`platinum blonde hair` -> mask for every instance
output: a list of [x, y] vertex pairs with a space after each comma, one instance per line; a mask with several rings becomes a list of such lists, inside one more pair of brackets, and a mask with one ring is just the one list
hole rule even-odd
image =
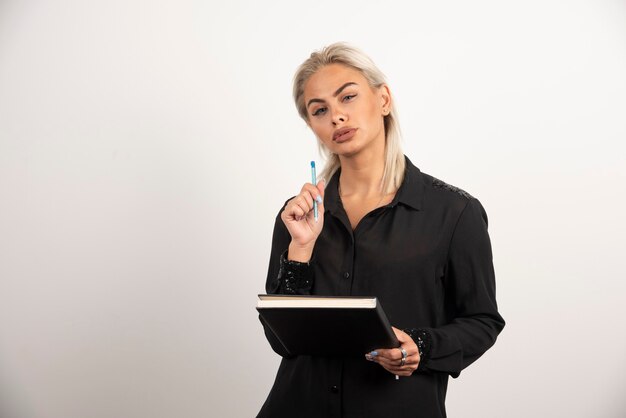
[[[312, 53], [309, 58], [300, 65], [293, 78], [293, 97], [300, 117], [308, 123], [308, 115], [304, 98], [304, 85], [312, 75], [326, 65], [335, 64], [341, 64], [352, 68], [360, 72], [368, 81], [371, 88], [378, 88], [386, 83], [385, 76], [368, 56], [359, 49], [344, 42], [337, 42]], [[399, 127], [397, 110], [394, 102], [392, 101], [390, 113], [384, 117], [385, 141], [385, 166], [381, 183], [381, 192], [390, 193], [398, 189], [403, 181], [405, 169], [405, 159], [401, 147], [401, 132]], [[338, 155], [331, 152], [318, 138], [318, 144], [321, 154], [326, 158], [326, 164], [320, 176], [328, 181], [341, 165]]]

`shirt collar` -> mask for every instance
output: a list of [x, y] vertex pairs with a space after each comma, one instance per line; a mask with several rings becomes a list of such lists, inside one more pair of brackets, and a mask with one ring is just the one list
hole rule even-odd
[[[424, 184], [421, 171], [405, 156], [405, 173], [404, 178], [390, 206], [396, 206], [399, 202], [416, 210], [421, 210], [424, 196]], [[326, 210], [332, 213], [337, 213], [342, 206], [338, 193], [339, 179], [341, 167], [332, 176], [325, 189], [324, 205]]]
[[402, 203], [416, 210], [421, 210], [425, 191], [425, 185], [423, 179], [423, 174], [405, 155], [405, 163], [406, 163], [404, 179], [392, 203], [392, 207], [397, 203]]

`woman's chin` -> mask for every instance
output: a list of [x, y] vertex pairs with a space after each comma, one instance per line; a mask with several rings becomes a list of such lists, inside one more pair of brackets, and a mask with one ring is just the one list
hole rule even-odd
[[341, 157], [351, 158], [359, 154], [360, 150], [361, 149], [355, 148], [347, 148], [341, 149], [341, 148], [333, 151], [333, 153], [334, 153]]
[[360, 145], [357, 141], [348, 140], [340, 143], [333, 143], [332, 145], [331, 151], [336, 154], [342, 156], [351, 156], [357, 154], [363, 148], [361, 143]]
[[339, 156], [350, 158], [358, 155], [363, 152], [371, 153], [372, 152], [376, 153], [381, 152], [384, 154], [384, 141], [382, 147], [382, 148], [373, 142], [365, 143], [355, 141], [349, 143], [335, 144], [331, 150], [331, 152]]

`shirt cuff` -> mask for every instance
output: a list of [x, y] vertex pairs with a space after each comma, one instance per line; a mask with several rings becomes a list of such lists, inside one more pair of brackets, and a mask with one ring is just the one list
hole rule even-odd
[[310, 262], [305, 263], [289, 260], [287, 259], [288, 249], [280, 255], [280, 266], [278, 276], [278, 280], [282, 289], [284, 294], [309, 294], [313, 284], [314, 278], [314, 269]]
[[418, 365], [417, 371], [423, 371], [427, 364], [430, 357], [430, 352], [432, 343], [432, 339], [430, 333], [424, 329], [413, 328], [404, 330], [413, 340], [417, 346], [420, 357], [420, 361]]

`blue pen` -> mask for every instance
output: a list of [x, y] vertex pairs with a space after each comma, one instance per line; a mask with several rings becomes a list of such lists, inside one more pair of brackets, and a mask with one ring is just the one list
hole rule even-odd
[[[311, 166], [312, 184], [316, 186], [317, 184], [316, 175], [316, 171], [315, 162], [311, 160]], [[314, 203], [314, 218], [317, 223], [318, 220], [318, 210], [317, 201], [314, 200], [313, 205]]]

